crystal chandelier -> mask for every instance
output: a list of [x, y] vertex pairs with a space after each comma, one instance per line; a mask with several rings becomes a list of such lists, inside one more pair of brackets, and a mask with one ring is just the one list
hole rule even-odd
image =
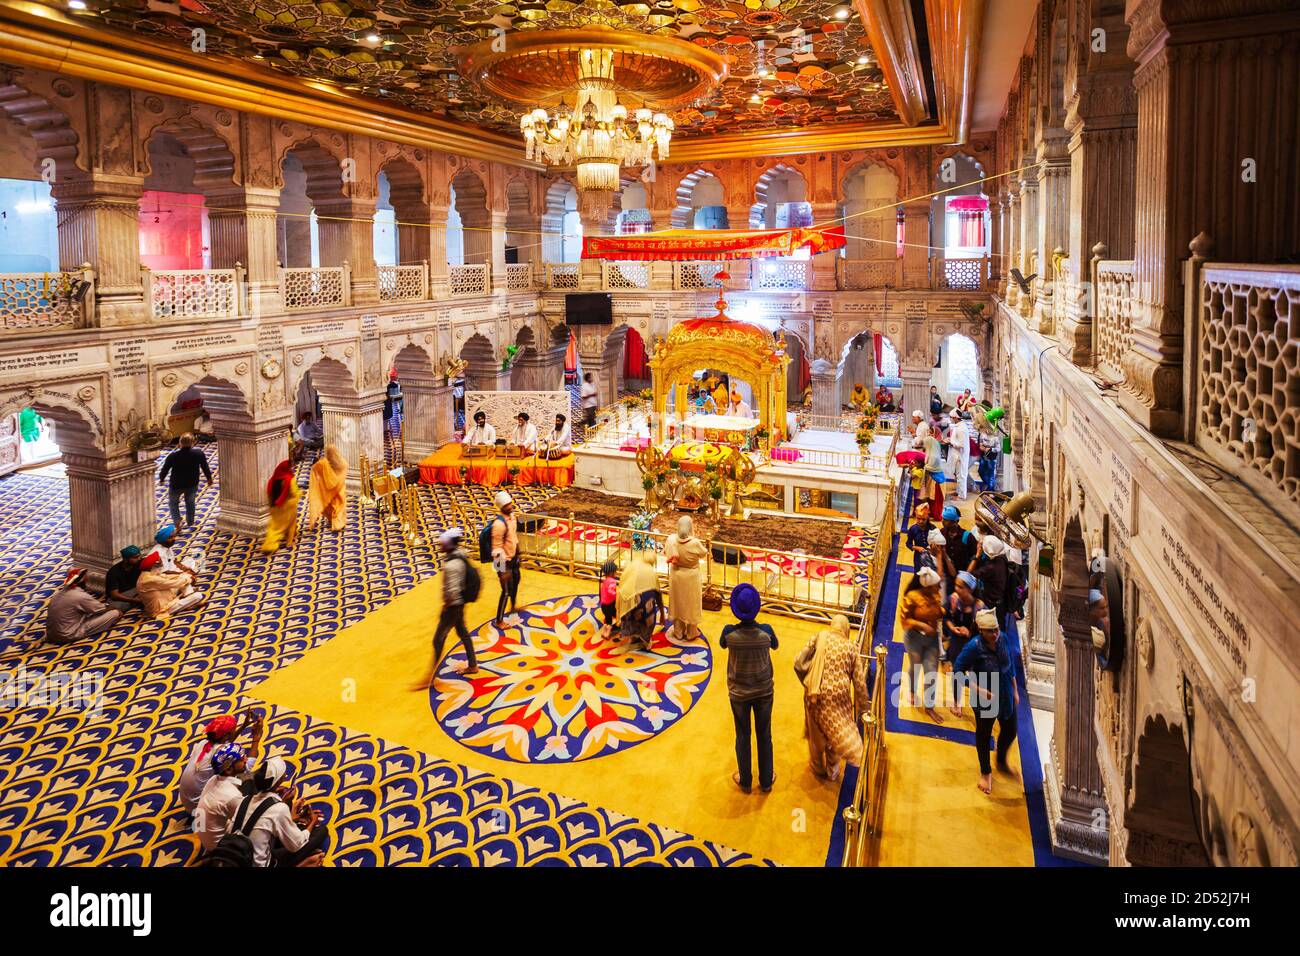
[[623, 165], [642, 166], [667, 159], [674, 123], [666, 113], [654, 111], [643, 105], [630, 114], [628, 108], [618, 101], [614, 73], [614, 50], [584, 48], [579, 51], [575, 106], [571, 112], [562, 104], [553, 117], [539, 106], [521, 116], [520, 127], [525, 137], [527, 158], [554, 166], [575, 166], [579, 190], [617, 190], [620, 185], [620, 170]]

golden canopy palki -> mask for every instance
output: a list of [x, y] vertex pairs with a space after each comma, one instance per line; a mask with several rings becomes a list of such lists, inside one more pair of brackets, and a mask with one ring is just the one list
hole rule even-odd
[[656, 443], [663, 443], [665, 436], [665, 423], [669, 394], [675, 386], [675, 411], [679, 425], [688, 415], [687, 386], [693, 382], [695, 372], [704, 369], [714, 369], [748, 382], [754, 390], [756, 412], [760, 427], [767, 429], [774, 442], [785, 437], [787, 398], [786, 392], [787, 370], [790, 360], [785, 350], [784, 338], [778, 338], [762, 326], [730, 318], [725, 311], [725, 298], [717, 299], [718, 313], [712, 317], [687, 320], [674, 325], [666, 337], [657, 343], [650, 361], [655, 415]]

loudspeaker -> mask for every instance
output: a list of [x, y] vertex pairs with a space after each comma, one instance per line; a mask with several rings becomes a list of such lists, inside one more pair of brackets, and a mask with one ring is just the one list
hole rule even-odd
[[734, 546], [723, 544], [712, 544], [711, 549], [713, 561], [724, 565], [741, 565], [747, 562], [747, 557], [744, 552]]

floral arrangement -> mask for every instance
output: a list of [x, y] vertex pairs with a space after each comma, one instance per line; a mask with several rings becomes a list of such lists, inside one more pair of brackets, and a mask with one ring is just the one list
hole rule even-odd
[[622, 403], [629, 413], [640, 407], [642, 399], [634, 396], [628, 396], [622, 399]]
[[518, 477], [520, 473], [520, 469], [519, 466], [513, 464], [507, 467], [507, 472], [510, 478], [511, 483], [518, 483]]
[[470, 470], [468, 465], [462, 463], [458, 468], [459, 475], [462, 485], [467, 483]]
[[628, 525], [634, 532], [632, 536], [631, 546], [633, 550], [646, 550], [653, 547], [653, 539], [648, 534], [639, 534], [635, 532], [645, 532], [650, 529], [654, 516], [652, 512], [642, 510], [633, 513], [628, 520]]
[[651, 389], [647, 388], [642, 390], [639, 394], [640, 400], [648, 402], [653, 400], [653, 393]]

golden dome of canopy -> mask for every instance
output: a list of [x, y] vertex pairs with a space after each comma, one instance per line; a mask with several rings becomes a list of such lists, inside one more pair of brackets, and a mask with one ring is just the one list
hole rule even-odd
[[668, 348], [683, 344], [713, 341], [719, 344], [756, 350], [763, 356], [775, 355], [782, 351], [772, 333], [761, 326], [745, 321], [732, 319], [721, 311], [713, 317], [689, 319], [679, 322], [672, 327], [666, 337], [665, 343]]

